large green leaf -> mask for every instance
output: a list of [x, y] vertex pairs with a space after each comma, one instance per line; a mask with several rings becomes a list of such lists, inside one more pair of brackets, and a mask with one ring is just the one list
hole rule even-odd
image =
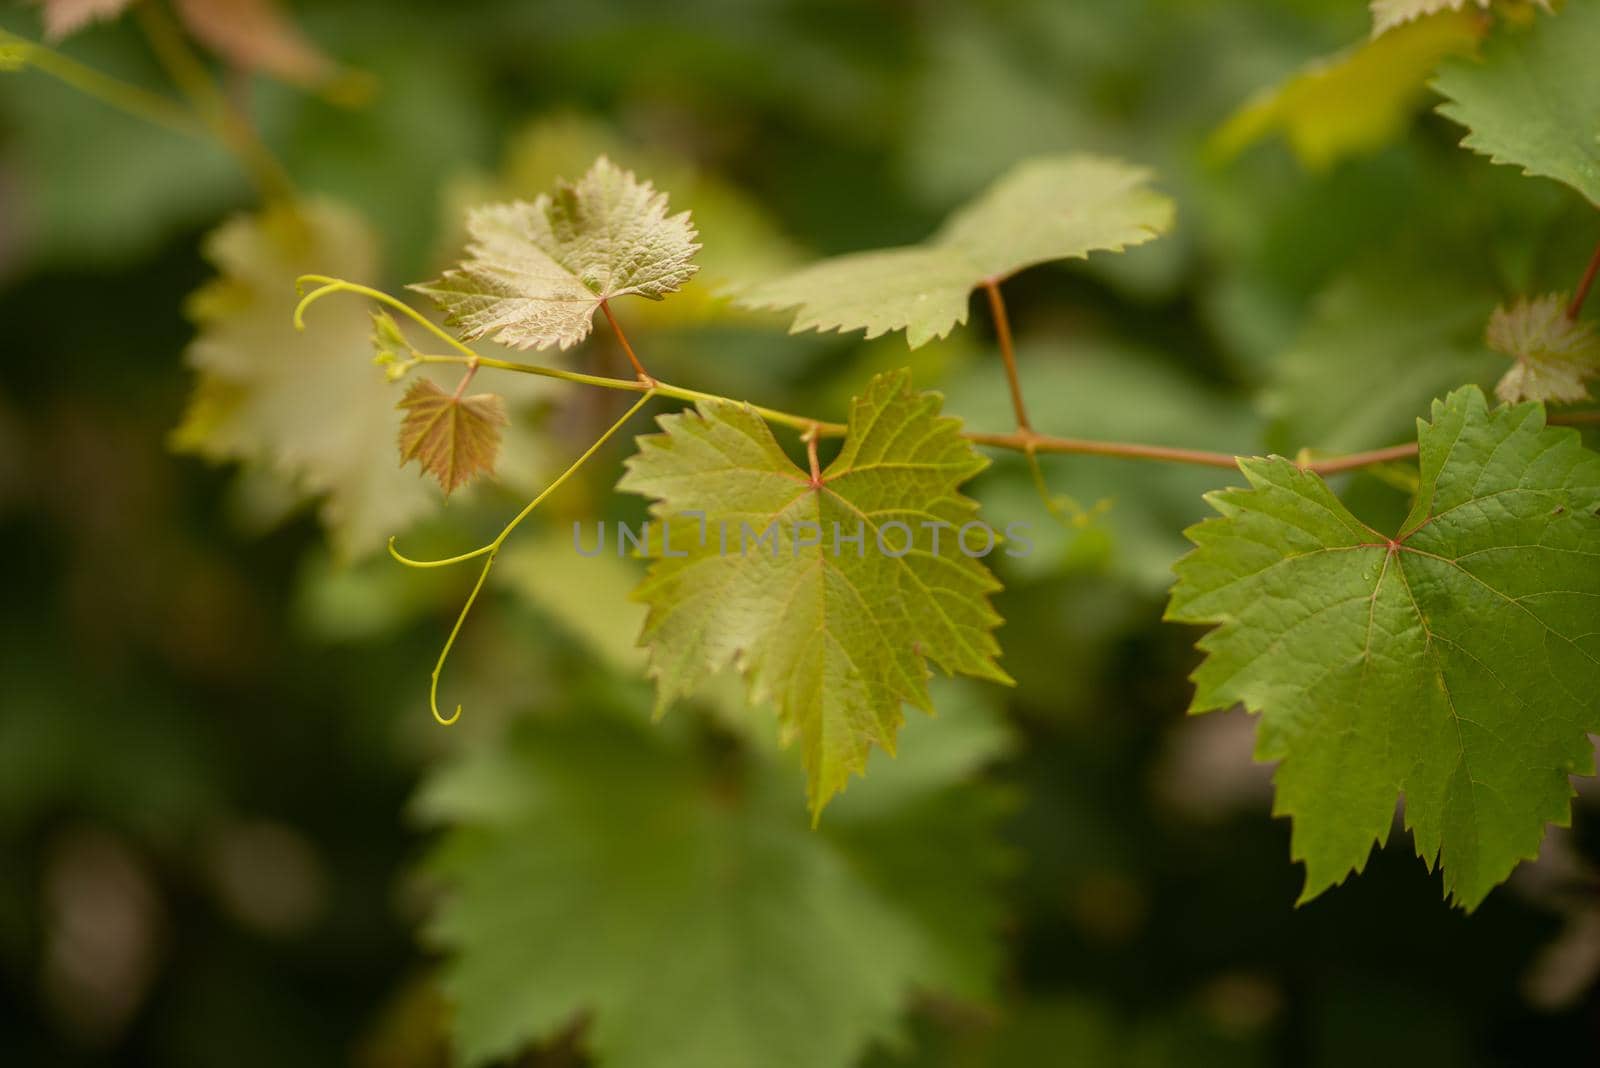
[[1518, 165], [1527, 173], [1562, 181], [1600, 207], [1600, 62], [1600, 4], [1589, 0], [1571, 0], [1556, 17], [1539, 17], [1530, 29], [1507, 28], [1485, 45], [1480, 61], [1456, 60], [1443, 66], [1433, 86], [1448, 99], [1438, 110], [1470, 131], [1461, 144], [1500, 163]]
[[1576, 430], [1547, 428], [1538, 404], [1489, 410], [1480, 390], [1471, 386], [1434, 405], [1433, 422], [1419, 426], [1421, 486], [1413, 512], [1393, 538], [1369, 528], [1344, 508], [1321, 479], [1277, 457], [1240, 461], [1251, 488], [1220, 491], [1209, 498], [1221, 514], [1189, 531], [1198, 548], [1179, 564], [1168, 617], [1217, 627], [1199, 642], [1207, 657], [1195, 674], [1194, 712], [1241, 705], [1261, 715], [1256, 756], [1278, 762], [1276, 812], [1293, 817], [1292, 854], [1307, 864], [1305, 899], [1363, 868], [1373, 844], [1386, 840], [1400, 794], [1419, 855], [1442, 869], [1446, 892], [1471, 909], [1519, 862], [1536, 854], [1546, 823], [1568, 822], [1571, 775], [1593, 773], [1587, 732], [1600, 731], [1600, 458], [1583, 448]]
[[[636, 595], [651, 606], [643, 634], [662, 705], [696, 691], [713, 674], [732, 664], [748, 676], [751, 700], [775, 704], [786, 740], [799, 736], [815, 811], [865, 767], [872, 744], [893, 751], [905, 701], [931, 712], [926, 659], [951, 672], [1009, 682], [994, 660], [1000, 649], [991, 632], [1001, 622], [987, 599], [999, 586], [981, 559], [957, 545], [959, 529], [976, 519], [976, 507], [958, 488], [987, 464], [959, 434], [959, 421], [939, 415], [938, 395], [912, 391], [908, 373], [876, 376], [852, 408], [848, 433], [838, 457], [814, 479], [789, 459], [757, 412], [731, 403], [703, 402], [697, 410], [661, 417], [666, 433], [644, 437], [618, 488], [654, 498], [651, 512], [670, 537], [651, 542], [656, 560]], [[988, 543], [976, 529], [966, 544], [975, 555]]]
[[420, 803], [426, 818], [453, 826], [432, 866], [450, 889], [431, 931], [449, 952], [443, 985], [454, 1006], [455, 1046], [468, 1064], [505, 1057], [587, 1019], [581, 1042], [608, 1068], [696, 1068], [755, 1065], [765, 1068], [846, 1068], [872, 1043], [894, 1040], [907, 1000], [920, 990], [973, 999], [986, 997], [997, 959], [995, 879], [1004, 861], [994, 842], [998, 798], [989, 790], [962, 784], [1005, 740], [990, 710], [953, 694], [944, 718], [917, 724], [897, 771], [843, 801], [825, 831], [809, 831], [790, 767], [749, 750], [737, 753], [702, 744], [690, 717], [658, 728], [590, 702], [562, 721], [533, 725], [455, 761], [430, 780]]
[[955, 214], [935, 236], [921, 245], [851, 254], [829, 259], [750, 289], [741, 299], [747, 306], [798, 310], [792, 330], [865, 330], [868, 339], [893, 330], [904, 330], [913, 349], [966, 321], [970, 292], [986, 282], [996, 282], [1032, 266], [1055, 260], [1085, 257], [1094, 250], [1117, 251], [1152, 240], [1172, 226], [1173, 202], [1149, 188], [1149, 171], [1117, 161], [1088, 156], [1032, 159], [1017, 166], [972, 203]]
[[667, 196], [601, 156], [583, 177], [535, 200], [483, 206], [469, 214], [470, 258], [434, 283], [412, 287], [434, 298], [468, 340], [490, 335], [515, 348], [571, 347], [589, 334], [596, 309], [608, 301], [627, 294], [660, 300], [694, 275], [695, 231], [687, 212], [667, 216]]

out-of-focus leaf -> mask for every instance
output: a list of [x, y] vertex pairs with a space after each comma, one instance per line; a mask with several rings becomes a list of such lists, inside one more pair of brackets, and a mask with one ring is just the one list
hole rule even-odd
[[[220, 143], [137, 120], [25, 66], [13, 76], [0, 67], [0, 234], [0, 272], [35, 265], [59, 269], [114, 265], [136, 256], [150, 256], [175, 236], [207, 225], [248, 193], [243, 171]], [[73, 59], [86, 65], [116, 70], [129, 62], [116, 37], [88, 34], [72, 43]], [[15, 14], [0, 9], [0, 26]]]
[[1520, 298], [1510, 306], [1497, 307], [1490, 319], [1485, 338], [1490, 348], [1513, 359], [1515, 364], [1498, 382], [1495, 393], [1510, 404], [1525, 400], [1571, 403], [1590, 399], [1585, 382], [1600, 373], [1600, 339], [1596, 338], [1593, 322], [1567, 317], [1565, 294], [1551, 294], [1532, 299]]
[[470, 258], [434, 283], [412, 287], [436, 300], [468, 340], [493, 334], [495, 339], [517, 348], [569, 347], [589, 335], [594, 313], [607, 301], [629, 294], [659, 300], [677, 289], [698, 270], [691, 261], [699, 246], [688, 212], [667, 216], [667, 196], [602, 156], [579, 181], [559, 185], [554, 195], [475, 209], [469, 217]]
[[[261, 71], [291, 83], [310, 86], [326, 82], [338, 67], [307, 38], [274, 0], [174, 0], [175, 9], [186, 30], [213, 52], [244, 69]], [[59, 40], [96, 21], [108, 21], [121, 15], [133, 0], [36, 0], [43, 8], [46, 36]]]
[[1308, 168], [1324, 169], [1344, 157], [1369, 152], [1385, 145], [1401, 134], [1426, 98], [1426, 80], [1445, 57], [1473, 51], [1486, 26], [1481, 15], [1455, 11], [1435, 14], [1406, 24], [1331, 57], [1315, 60], [1280, 84], [1261, 92], [1235, 112], [1209, 139], [1208, 155], [1223, 162], [1270, 134], [1282, 132], [1299, 160]]
[[1600, 4], [1576, 0], [1563, 6], [1559, 16], [1538, 18], [1530, 28], [1508, 27], [1487, 43], [1479, 61], [1460, 60], [1444, 64], [1433, 84], [1447, 99], [1437, 110], [1470, 131], [1460, 143], [1498, 163], [1520, 166], [1525, 173], [1559, 180], [1600, 207], [1600, 62]]
[[326, 81], [336, 70], [335, 64], [310, 41], [274, 0], [175, 0], [177, 10], [186, 28], [211, 50], [241, 68], [261, 71], [294, 84], [315, 85]]
[[940, 415], [938, 395], [915, 392], [906, 373], [877, 376], [855, 402], [842, 450], [815, 478], [793, 464], [760, 416], [747, 406], [704, 401], [696, 410], [660, 417], [665, 433], [642, 437], [618, 489], [648, 496], [664, 537], [651, 540], [655, 563], [635, 595], [651, 606], [643, 634], [662, 709], [731, 664], [747, 675], [752, 703], [774, 703], [785, 740], [800, 738], [812, 807], [817, 813], [854, 773], [863, 773], [873, 744], [893, 752], [905, 702], [932, 712], [926, 660], [953, 672], [1006, 683], [992, 631], [999, 621], [988, 600], [999, 586], [979, 556], [995, 549], [992, 531], [985, 551], [970, 552], [958, 546], [959, 530], [976, 519], [976, 507], [959, 489], [987, 464], [959, 434], [959, 420]]
[[396, 464], [392, 449], [400, 423], [391, 392], [370, 362], [369, 314], [358, 301], [329, 300], [312, 309], [304, 333], [295, 331], [291, 317], [297, 298], [295, 280], [300, 274], [324, 271], [352, 279], [370, 279], [375, 267], [372, 237], [358, 217], [326, 201], [232, 219], [208, 238], [205, 253], [221, 274], [192, 297], [189, 310], [200, 331], [186, 358], [199, 375], [192, 401], [174, 436], [175, 447], [217, 460], [246, 460], [272, 467], [304, 493], [322, 498], [321, 515], [341, 553], [355, 556], [375, 548], [432, 507], [422, 481]]
[[132, 0], [34, 0], [42, 9], [46, 35], [53, 40], [58, 40], [75, 32], [96, 21], [106, 21], [116, 18], [128, 7]]
[[966, 322], [970, 292], [986, 282], [997, 282], [1027, 268], [1054, 260], [1085, 257], [1096, 250], [1118, 251], [1152, 240], [1172, 226], [1173, 202], [1151, 189], [1149, 171], [1113, 160], [1087, 156], [1032, 159], [1016, 166], [979, 198], [952, 216], [933, 238], [921, 245], [834, 257], [749, 289], [740, 299], [750, 307], [798, 310], [790, 331], [865, 330], [869, 339], [893, 330], [905, 330], [912, 349]]
[[523, 726], [512, 738], [448, 765], [426, 786], [418, 806], [426, 819], [452, 827], [432, 865], [451, 890], [431, 932], [450, 955], [443, 982], [455, 1009], [457, 1051], [471, 1065], [501, 1058], [587, 1018], [581, 1043], [612, 1068], [702, 1068], [709, 1065], [830, 1068], [854, 1063], [871, 1043], [896, 1041], [900, 1015], [913, 991], [985, 998], [995, 965], [995, 879], [1004, 862], [993, 840], [998, 799], [988, 791], [961, 784], [1004, 738], [982, 708], [951, 700], [948, 717], [909, 730], [903, 760], [912, 766], [952, 728], [951, 759], [932, 759], [916, 778], [874, 802], [871, 784], [839, 804], [839, 819], [822, 832], [809, 831], [790, 768], [750, 753], [717, 756], [697, 745], [688, 720], [654, 728], [590, 704], [551, 724]]
[[637, 561], [620, 553], [614, 537], [607, 536], [604, 520], [548, 530], [508, 546], [502, 553], [495, 573], [504, 585], [536, 605], [615, 670], [632, 672], [643, 669], [646, 655], [638, 643], [647, 610], [629, 597], [642, 575]]
[[1274, 362], [1261, 404], [1273, 422], [1270, 447], [1290, 453], [1303, 449], [1329, 454], [1372, 448], [1407, 440], [1435, 397], [1467, 381], [1488, 387], [1504, 365], [1482, 346], [1481, 329], [1494, 297], [1486, 290], [1437, 270], [1429, 274], [1368, 264], [1331, 284], [1315, 303], [1310, 319], [1291, 348]]

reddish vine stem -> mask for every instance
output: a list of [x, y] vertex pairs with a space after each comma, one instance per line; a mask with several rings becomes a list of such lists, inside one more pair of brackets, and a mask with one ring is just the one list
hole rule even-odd
[[[401, 312], [457, 350], [459, 355], [416, 354], [417, 363], [479, 366], [552, 378], [598, 387], [642, 393], [692, 402], [730, 402], [727, 397], [681, 387], [648, 378], [633, 380], [599, 376], [480, 356], [405, 303], [381, 291], [327, 276], [307, 275], [301, 281], [317, 282], [320, 287], [303, 297], [295, 313], [296, 326], [302, 327], [305, 307], [329, 293], [343, 291], [360, 294]], [[1080, 454], [1235, 469], [1238, 461], [1234, 454], [1165, 446], [1052, 436], [1021, 428], [1010, 433], [964, 432], [962, 436], [975, 444], [1032, 454], [1041, 453]], [[1395, 446], [1302, 462], [1301, 469], [1326, 476], [1373, 465], [1408, 459], [1417, 453], [1416, 443]], [[751, 409], [768, 421], [795, 428], [805, 435], [812, 450], [818, 438], [844, 436], [847, 426], [752, 404]], [[1551, 425], [1600, 425], [1600, 409], [1548, 416]], [[608, 319], [616, 325], [609, 308], [602, 304]], [[634, 365], [644, 374], [635, 356]]]
[[820, 488], [822, 484], [818, 452], [818, 435], [814, 429], [803, 436], [806, 445], [811, 484], [815, 488]]
[[1600, 243], [1597, 243], [1595, 250], [1590, 259], [1566, 312], [1568, 320], [1577, 321], [1585, 301], [1600, 269]]
[[997, 283], [991, 279], [983, 283], [989, 302], [998, 344], [1008, 381], [1014, 411], [1019, 430], [1031, 431], [1032, 427], [1027, 413], [1016, 364], [1013, 340], [1006, 307]]
[[615, 335], [633, 367], [639, 380], [652, 388], [657, 384], [655, 379], [647, 372], [638, 358], [628, 339], [606, 301], [601, 301], [599, 306], [605, 315]]
[[468, 363], [465, 372], [455, 389], [452, 400], [459, 401], [463, 395], [467, 387], [475, 376], [479, 368], [479, 364], [475, 361]]

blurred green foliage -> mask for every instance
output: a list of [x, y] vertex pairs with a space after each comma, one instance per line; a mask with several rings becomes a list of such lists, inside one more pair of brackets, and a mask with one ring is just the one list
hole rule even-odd
[[[168, 450], [191, 393], [185, 299], [211, 277], [202, 236], [255, 202], [248, 180], [220, 148], [137, 123], [35, 74], [0, 73], [0, 539], [6, 563], [0, 723], [0, 1060], [7, 1064], [419, 1066], [444, 1063], [451, 1024], [486, 1021], [467, 1050], [503, 1053], [542, 1038], [523, 1063], [566, 1066], [597, 1049], [623, 1063], [768, 1068], [733, 1046], [627, 1047], [724, 1019], [803, 1049], [792, 1062], [938, 1066], [1590, 1064], [1600, 1040], [1594, 924], [1600, 832], [1591, 793], [1544, 856], [1469, 918], [1450, 911], [1405, 843], [1390, 844], [1359, 880], [1295, 910], [1299, 881], [1241, 714], [1185, 721], [1193, 633], [1156, 623], [1183, 528], [1230, 474], [1073, 457], [1045, 465], [1066, 521], [1043, 509], [1024, 465], [1003, 457], [971, 490], [989, 510], [1034, 524], [1038, 551], [1003, 567], [1002, 641], [1016, 690], [965, 691], [961, 711], [911, 725], [899, 760], [880, 756], [812, 833], [769, 712], [720, 693], [646, 724], [629, 561], [571, 553], [571, 523], [641, 518], [641, 502], [611, 494], [626, 445], [610, 448], [518, 535], [454, 655], [443, 693], [468, 711], [448, 733], [427, 716], [426, 676], [470, 578], [331, 549], [314, 506], [267, 463], [218, 468]], [[1394, 442], [1442, 387], [1499, 373], [1480, 336], [1490, 308], [1513, 293], [1569, 288], [1594, 242], [1593, 210], [1574, 195], [1459, 150], [1460, 128], [1418, 111], [1394, 139], [1310, 170], [1271, 138], [1219, 164], [1207, 140], [1251, 94], [1367, 34], [1365, 7], [1352, 0], [721, 1], [443, 4], [331, 0], [296, 9], [308, 36], [379, 85], [360, 108], [264, 81], [233, 83], [300, 188], [347, 204], [378, 237], [386, 286], [429, 278], [459, 252], [464, 204], [536, 192], [604, 150], [653, 179], [701, 223], [707, 286], [629, 314], [636, 344], [663, 378], [834, 419], [873, 371], [907, 365], [975, 427], [1004, 429], [1008, 411], [987, 321], [910, 354], [899, 339], [785, 335], [782, 319], [728, 311], [709, 283], [756, 277], [803, 258], [920, 240], [955, 205], [1020, 158], [1058, 149], [1106, 151], [1152, 167], [1180, 207], [1175, 235], [1124, 255], [1029, 272], [1008, 285], [1023, 380], [1041, 430], [1244, 451], [1346, 450]], [[419, 508], [402, 544], [414, 556], [478, 545], [621, 411], [617, 396], [542, 388], [520, 400], [523, 458], [501, 482]], [[154, 88], [162, 78], [134, 25], [90, 28], [62, 47], [80, 61]], [[1361, 474], [1345, 496], [1374, 523], [1404, 512], [1403, 486]], [[602, 336], [566, 358], [608, 374], [624, 361]], [[0, 26], [37, 40], [37, 11], [8, 3]], [[658, 928], [688, 940], [688, 952], [634, 953]], [[784, 961], [840, 945], [837, 973]], [[508, 917], [509, 927], [475, 926], [474, 907]]]

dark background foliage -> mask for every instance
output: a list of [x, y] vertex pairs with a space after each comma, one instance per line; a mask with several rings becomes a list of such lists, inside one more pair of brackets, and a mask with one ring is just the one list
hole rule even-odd
[[[630, 617], [583, 592], [499, 591], [468, 626], [446, 690], [468, 704], [457, 733], [435, 730], [425, 708], [427, 672], [469, 579], [333, 559], [313, 512], [262, 479], [168, 451], [190, 389], [184, 299], [211, 273], [197, 251], [204, 232], [254, 202], [250, 186], [220, 149], [143, 126], [31, 73], [0, 76], [0, 557], [5, 563], [0, 690], [0, 1061], [9, 1064], [441, 1064], [447, 1013], [430, 983], [439, 958], [418, 936], [437, 891], [417, 864], [435, 837], [408, 814], [418, 782], [481, 724], [581, 713], [599, 679], [646, 700], [574, 632], [573, 615]], [[753, 210], [752, 241], [779, 258], [913, 241], [1018, 157], [1069, 148], [1110, 152], [1153, 166], [1180, 206], [1177, 234], [1124, 257], [1029, 272], [1008, 289], [1036, 424], [1049, 430], [1247, 451], [1384, 444], [1399, 439], [1434, 388], [1486, 373], [1476, 334], [1495, 299], [1528, 286], [1570, 287], [1595, 230], [1574, 196], [1461, 152], [1456, 128], [1427, 112], [1389, 146], [1310, 170], [1273, 142], [1224, 165], [1205, 161], [1204, 139], [1250, 92], [1368, 30], [1359, 2], [806, 2], [795, 0], [457, 4], [329, 1], [297, 11], [310, 37], [380, 86], [359, 109], [267, 82], [252, 87], [251, 108], [299, 185], [355, 203], [382, 236], [390, 285], [428, 277], [458, 245], [458, 208], [563, 121], [636, 155], [705, 174]], [[999, 838], [1009, 853], [995, 994], [978, 1008], [929, 996], [910, 1006], [910, 1044], [871, 1052], [872, 1064], [1294, 1064], [1590, 1064], [1600, 1044], [1596, 809], [1580, 800], [1574, 826], [1470, 917], [1451, 910], [1400, 830], [1356, 880], [1296, 909], [1299, 876], [1241, 713], [1185, 719], [1194, 632], [1158, 624], [1166, 573], [1217, 475], [1075, 458], [1048, 466], [1054, 487], [1099, 512], [1005, 577], [1005, 663], [1020, 686], [997, 696], [1016, 739], [983, 777], [1008, 803]], [[871, 370], [907, 363], [976, 427], [1003, 429], [1008, 417], [988, 320], [978, 309], [965, 336], [907, 355], [900, 338], [786, 337], [772, 321], [737, 318], [640, 328], [666, 378], [834, 418]], [[72, 38], [67, 52], [139, 82], [160, 83], [135, 26], [120, 22]], [[443, 549], [493, 531], [518, 502], [506, 488], [453, 504], [416, 536]], [[561, 394], [532, 428], [555, 458], [575, 453], [614, 399]], [[638, 514], [637, 503], [608, 501], [621, 453], [612, 449], [556, 507], [550, 531], [577, 517]], [[987, 506], [1049, 524], [1020, 466], [1002, 459], [977, 490]], [[1374, 350], [1402, 362], [1428, 344], [1465, 350], [1441, 383], [1396, 384]], [[1469, 309], [1441, 338], [1406, 341], [1405, 328], [1444, 306]], [[1350, 499], [1378, 516], [1400, 500], [1382, 479], [1361, 475]], [[533, 1064], [573, 1063], [578, 1033], [528, 1057]], [[0, 24], [37, 39], [36, 12], [9, 5]], [[604, 336], [580, 359], [617, 360]], [[1372, 427], [1355, 415], [1369, 402], [1388, 412]]]

